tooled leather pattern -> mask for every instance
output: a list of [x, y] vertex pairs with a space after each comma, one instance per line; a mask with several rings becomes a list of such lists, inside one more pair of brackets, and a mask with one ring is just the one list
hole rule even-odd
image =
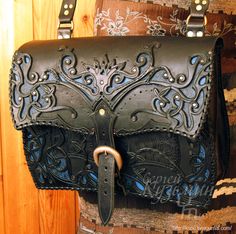
[[[208, 128], [204, 126], [204, 129], [200, 136], [195, 141], [170, 133], [151, 133], [115, 138], [116, 145], [123, 157], [124, 162], [124, 166], [121, 171], [120, 176], [116, 178], [116, 192], [123, 191], [120, 185], [125, 189], [125, 193], [150, 198], [155, 202], [177, 201], [183, 204], [199, 206], [206, 206], [211, 196], [210, 193], [214, 187], [216, 171], [214, 160], [213, 141], [212, 137], [208, 132]], [[55, 127], [38, 126], [34, 126], [23, 129], [24, 141], [24, 147], [27, 161], [31, 172], [37, 187], [43, 189], [67, 189], [93, 191], [97, 191], [98, 183], [98, 176], [97, 167], [92, 158], [92, 153], [96, 146], [95, 136], [91, 136]], [[185, 152], [180, 152], [180, 147], [185, 148]]]
[[[212, 56], [208, 52], [199, 54], [191, 54], [187, 60], [187, 65], [188, 74], [181, 73], [174, 76], [168, 67], [156, 64], [154, 55], [158, 53], [161, 44], [157, 42], [144, 48], [142, 52], [138, 53], [132, 66], [127, 66], [128, 60], [122, 58], [118, 61], [114, 55], [105, 54], [104, 59], [100, 61], [95, 58], [93, 64], [88, 64], [77, 57], [73, 49], [65, 48], [59, 50], [60, 54], [58, 66], [46, 69], [42, 74], [32, 70], [33, 58], [28, 54], [17, 52], [14, 57], [11, 73], [11, 106], [13, 118], [17, 128], [37, 124], [42, 124], [58, 126], [88, 133], [93, 131], [94, 121], [84, 123], [85, 115], [81, 117], [81, 110], [87, 109], [86, 116], [90, 116], [99, 102], [104, 101], [117, 116], [114, 126], [114, 130], [118, 135], [122, 135], [151, 130], [166, 130], [194, 138], [199, 132], [205, 117], [209, 97], [212, 68], [211, 63]], [[62, 93], [73, 92], [74, 99], [81, 98], [85, 104], [83, 108], [70, 101], [72, 97], [65, 103], [61, 105]], [[133, 104], [138, 95], [146, 101], [137, 107]], [[78, 70], [78, 63], [84, 68]], [[125, 116], [126, 121], [119, 116]], [[126, 114], [121, 113], [125, 108]], [[148, 95], [143, 96], [147, 91]]]

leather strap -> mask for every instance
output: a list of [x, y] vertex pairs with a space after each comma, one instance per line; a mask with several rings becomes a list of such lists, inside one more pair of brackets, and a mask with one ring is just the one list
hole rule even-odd
[[98, 185], [98, 208], [100, 217], [103, 224], [106, 225], [109, 221], [112, 215], [114, 207], [114, 197], [115, 177], [115, 161], [112, 155], [108, 154], [106, 155], [100, 155], [98, 170], [98, 176], [99, 180]]
[[[112, 215], [114, 206], [114, 202], [115, 172], [116, 161], [115, 157], [111, 154], [112, 150], [105, 152], [105, 150], [99, 154], [98, 167], [98, 208], [100, 217], [103, 224], [106, 225], [109, 221]], [[113, 137], [113, 124], [115, 119], [115, 115], [110, 110], [108, 106], [104, 103], [100, 103], [96, 108], [93, 116], [96, 129], [95, 128], [96, 136], [96, 141], [98, 146], [103, 146], [109, 148], [107, 149], [115, 148], [115, 145]]]
[[207, 10], [209, 6], [209, 1], [211, 0], [193, 0], [191, 1], [190, 10], [190, 14], [187, 19], [186, 21], [187, 27], [187, 37], [203, 37], [205, 32], [205, 25], [207, 24], [206, 13]]
[[73, 31], [73, 18], [76, 6], [76, 0], [63, 0], [62, 2], [61, 9], [59, 14], [58, 31], [58, 39], [66, 39], [71, 38], [71, 35]]

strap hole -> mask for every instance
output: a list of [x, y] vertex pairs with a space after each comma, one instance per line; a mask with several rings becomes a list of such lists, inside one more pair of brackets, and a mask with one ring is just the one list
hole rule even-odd
[[106, 170], [109, 168], [106, 166], [103, 168]]
[[109, 181], [106, 179], [104, 179], [104, 182], [107, 183]]
[[107, 191], [104, 191], [104, 195], [107, 195]]

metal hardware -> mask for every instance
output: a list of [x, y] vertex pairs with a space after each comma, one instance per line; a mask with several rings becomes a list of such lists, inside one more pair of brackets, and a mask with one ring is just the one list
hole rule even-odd
[[[186, 21], [187, 26], [188, 25], [191, 18], [192, 17], [194, 17], [190, 14], [187, 18]], [[203, 18], [204, 22], [203, 26], [206, 26], [207, 24], [207, 16], [206, 18], [205, 14]]]
[[105, 110], [102, 108], [100, 109], [99, 110], [99, 114], [102, 116], [106, 115], [105, 114]]
[[60, 11], [59, 16], [59, 20], [57, 28], [58, 30], [58, 39], [67, 39], [71, 38], [71, 35], [73, 31], [74, 27], [73, 22], [73, 18], [76, 5], [76, 0], [62, 0], [61, 10]]
[[192, 0], [190, 7], [190, 13], [186, 20], [186, 26], [187, 24], [186, 30], [187, 28], [186, 36], [189, 37], [203, 37], [204, 35], [205, 27], [207, 24], [206, 12], [208, 8], [209, 4], [209, 0]]
[[118, 169], [121, 170], [123, 163], [122, 158], [118, 151], [115, 150], [115, 149], [108, 146], [100, 146], [96, 148], [93, 153], [93, 157], [95, 162], [98, 167], [99, 165], [99, 156], [102, 154], [108, 155], [109, 154], [113, 156], [116, 162]]
[[59, 30], [62, 29], [70, 29], [71, 31], [74, 29], [74, 25], [72, 20], [70, 23], [61, 23], [58, 21], [57, 29]]

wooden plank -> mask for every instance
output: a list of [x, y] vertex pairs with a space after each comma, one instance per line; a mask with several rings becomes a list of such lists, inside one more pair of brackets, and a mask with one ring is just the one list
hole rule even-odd
[[[1, 120], [0, 123], [0, 233], [5, 234], [5, 226], [4, 209], [4, 198], [3, 193], [4, 195], [3, 177], [2, 160], [2, 153], [1, 138], [2, 140], [1, 131]], [[1, 10], [0, 12], [0, 20], [1, 18]], [[0, 111], [1, 109], [1, 101], [0, 103]], [[0, 121], [1, 119], [1, 114], [0, 116]], [[1, 8], [1, 3], [0, 6]]]
[[38, 193], [34, 186], [26, 164], [25, 158], [23, 152], [22, 145], [21, 134], [14, 129], [9, 111], [9, 97], [8, 95], [9, 91], [8, 83], [9, 71], [13, 53], [18, 46], [32, 39], [32, 0], [19, 0], [17, 1], [11, 0], [0, 2], [1, 16], [1, 21], [4, 22], [3, 29], [1, 26], [1, 55], [2, 59], [0, 65], [1, 78], [0, 83], [1, 92], [0, 96], [1, 108], [1, 118], [2, 154], [2, 158], [4, 177], [3, 175], [4, 191], [4, 204], [5, 232], [6, 234], [19, 233], [33, 233], [37, 234], [39, 229], [38, 214]]
[[96, 8], [95, 9], [96, 4], [96, 0], [85, 0], [87, 1], [82, 0], [78, 0], [74, 18], [74, 37], [87, 37], [94, 36], [94, 19]]
[[72, 234], [76, 233], [75, 207], [74, 194], [76, 192], [70, 191], [40, 191], [39, 195], [40, 213], [40, 234]]
[[[4, 195], [3, 178], [2, 161], [2, 155], [1, 138], [2, 140], [1, 133], [1, 120], [0, 123], [0, 233], [5, 234], [5, 226], [4, 209], [4, 200], [3, 193]], [[1, 16], [0, 18], [1, 20]]]
[[57, 39], [57, 28], [58, 18], [61, 2], [60, 0], [49, 0], [51, 1], [45, 0], [33, 0], [33, 36], [35, 40]]
[[[2, 85], [0, 85], [0, 233], [5, 234], [5, 226], [4, 207], [4, 193], [3, 174], [3, 160], [2, 145], [1, 138], [2, 140], [2, 135], [1, 131], [2, 129], [1, 118], [2, 120], [1, 113], [2, 113], [1, 110], [2, 105], [1, 102], [2, 97], [1, 95], [2, 91], [1, 89]], [[4, 8], [6, 4], [5, 4], [2, 2], [0, 2], [0, 22], [3, 22], [3, 20], [5, 16], [5, 10]], [[5, 46], [5, 42], [3, 37], [0, 41], [0, 53], [3, 57], [4, 59], [5, 53], [5, 49], [4, 51]], [[7, 31], [6, 25], [4, 28], [4, 25], [1, 25], [0, 30], [0, 35], [6, 35]], [[4, 76], [3, 63], [1, 61], [0, 66], [0, 77], [2, 77]]]
[[[33, 0], [33, 5], [34, 19], [33, 23], [34, 27], [34, 39], [57, 39], [57, 27], [59, 11], [61, 6], [61, 1], [55, 0], [48, 1], [44, 0]], [[93, 21], [94, 23], [95, 7], [96, 0], [78, 0], [75, 12], [74, 19], [74, 28], [73, 37], [82, 37], [93, 36], [94, 34], [93, 30], [94, 26]]]
[[79, 193], [77, 192], [75, 192], [74, 196], [75, 194], [75, 218], [76, 230], [77, 232], [75, 233], [78, 233], [80, 221], [80, 204]]

